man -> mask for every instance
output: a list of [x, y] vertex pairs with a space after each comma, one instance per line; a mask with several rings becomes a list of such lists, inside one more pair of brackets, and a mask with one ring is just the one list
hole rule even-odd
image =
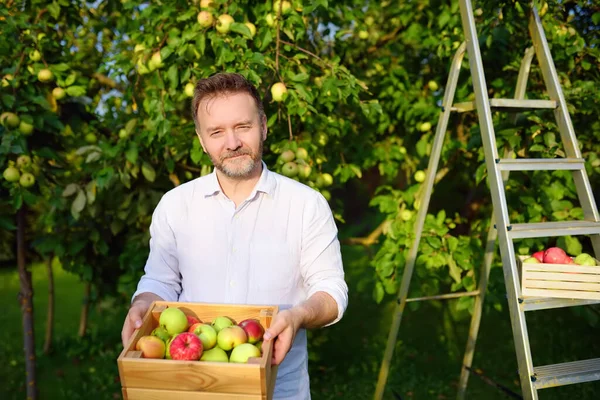
[[336, 226], [327, 202], [321, 194], [305, 185], [268, 170], [262, 159], [263, 143], [267, 135], [267, 120], [260, 97], [255, 87], [239, 74], [223, 73], [199, 81], [196, 86], [192, 106], [197, 135], [204, 150], [210, 157], [215, 168], [213, 173], [176, 187], [165, 194], [155, 209], [150, 228], [150, 254], [122, 330], [123, 345], [128, 342], [134, 330], [140, 326], [143, 315], [154, 300], [241, 304], [278, 304], [281, 310], [265, 333], [264, 341], [274, 340], [273, 364], [279, 365], [275, 394], [276, 399], [310, 399], [306, 330], [321, 327], [338, 322], [347, 307], [347, 292]]

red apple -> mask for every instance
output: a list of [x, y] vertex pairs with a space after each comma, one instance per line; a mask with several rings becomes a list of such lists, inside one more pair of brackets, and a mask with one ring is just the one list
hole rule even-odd
[[201, 323], [202, 321], [198, 319], [198, 318], [194, 316], [186, 315], [188, 323], [189, 328], [190, 327], [195, 324], [197, 323]]
[[534, 257], [538, 259], [541, 264], [543, 261], [544, 254], [544, 250], [541, 251], [539, 251], [533, 254], [532, 257]]
[[544, 263], [557, 264], [572, 264], [573, 262], [572, 260], [566, 253], [563, 249], [556, 247], [552, 247], [547, 249], [544, 253], [543, 260]]
[[173, 360], [185, 360], [192, 361], [199, 360], [202, 354], [203, 350], [202, 344], [199, 338], [195, 334], [187, 332], [183, 332], [174, 337], [169, 346], [169, 351], [170, 355]]
[[165, 343], [159, 338], [155, 336], [147, 335], [141, 337], [136, 344], [136, 350], [143, 352], [141, 357], [146, 358], [161, 359], [165, 357]]
[[218, 333], [217, 340], [218, 346], [222, 349], [226, 351], [232, 350], [232, 349], [241, 344], [246, 343], [248, 339], [245, 331], [239, 326], [235, 325], [224, 328]]
[[238, 325], [243, 328], [247, 335], [249, 343], [254, 344], [261, 340], [263, 336], [264, 332], [264, 328], [257, 319], [247, 319], [240, 322]]

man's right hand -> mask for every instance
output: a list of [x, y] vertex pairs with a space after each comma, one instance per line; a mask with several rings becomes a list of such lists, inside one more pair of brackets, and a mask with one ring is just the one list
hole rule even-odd
[[142, 293], [135, 298], [131, 306], [125, 319], [121, 334], [122, 338], [122, 343], [124, 347], [126, 346], [135, 329], [141, 328], [142, 323], [142, 319], [154, 301], [162, 301], [162, 298], [152, 293]]

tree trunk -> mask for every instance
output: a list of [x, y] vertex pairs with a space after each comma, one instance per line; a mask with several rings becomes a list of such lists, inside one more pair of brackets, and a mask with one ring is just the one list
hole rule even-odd
[[21, 307], [25, 357], [26, 375], [26, 391], [28, 400], [34, 400], [37, 398], [36, 369], [34, 325], [33, 316], [33, 290], [31, 272], [27, 270], [26, 265], [25, 230], [25, 209], [22, 205], [17, 214], [17, 254], [18, 270], [20, 282], [19, 302]]
[[48, 305], [47, 312], [46, 329], [44, 346], [43, 350], [45, 355], [50, 352], [52, 341], [53, 336], [54, 316], [54, 307], [55, 297], [54, 282], [52, 266], [52, 254], [46, 261], [47, 270], [48, 276]]
[[87, 327], [88, 316], [90, 299], [91, 287], [91, 282], [87, 282], [85, 286], [84, 296], [83, 301], [80, 318], [79, 333], [79, 337], [84, 337]]

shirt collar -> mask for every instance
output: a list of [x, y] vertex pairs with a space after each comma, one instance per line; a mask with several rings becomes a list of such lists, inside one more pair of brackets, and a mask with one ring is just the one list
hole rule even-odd
[[[253, 198], [257, 192], [263, 192], [269, 195], [272, 194], [276, 186], [276, 180], [274, 175], [269, 171], [265, 162], [261, 160], [263, 168], [259, 180], [248, 198]], [[213, 172], [207, 176], [208, 181], [203, 192], [204, 196], [210, 196], [220, 192], [222, 192], [216, 173], [216, 168], [213, 168]]]

